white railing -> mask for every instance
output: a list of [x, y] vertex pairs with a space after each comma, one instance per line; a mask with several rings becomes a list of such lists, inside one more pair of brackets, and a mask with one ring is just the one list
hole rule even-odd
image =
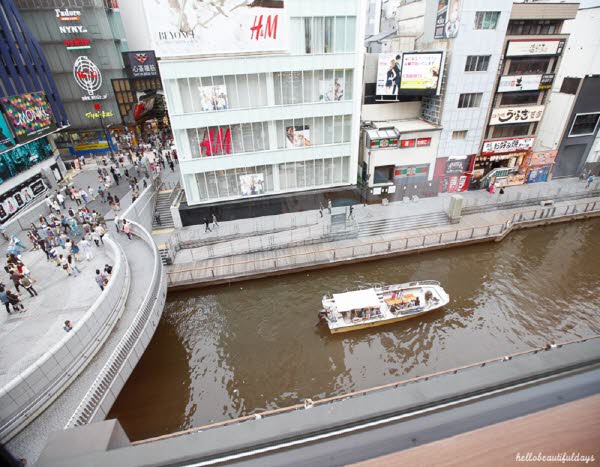
[[[155, 330], [163, 310], [166, 297], [166, 281], [160, 256], [151, 236], [141, 225], [128, 219], [132, 232], [139, 237], [148, 245], [152, 252], [152, 278], [148, 286], [144, 300], [128, 329], [91, 386], [67, 424], [65, 429], [90, 423], [98, 418], [105, 417], [119, 392], [143, 353]], [[115, 384], [120, 384], [120, 388], [115, 388]]]
[[5, 442], [14, 436], [52, 403], [84, 369], [109, 336], [122, 313], [129, 290], [130, 276], [129, 266], [122, 248], [107, 235], [104, 239], [105, 248], [109, 251], [114, 265], [111, 279], [105, 288], [81, 319], [76, 322], [72, 330], [20, 374], [3, 387], [0, 393], [0, 441]]

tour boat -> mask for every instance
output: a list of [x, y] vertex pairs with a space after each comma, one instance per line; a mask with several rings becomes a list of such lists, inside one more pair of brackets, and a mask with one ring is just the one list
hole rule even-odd
[[327, 324], [331, 333], [338, 333], [384, 325], [420, 316], [440, 308], [449, 303], [449, 296], [437, 281], [428, 280], [394, 285], [377, 287], [337, 294], [333, 294], [331, 298], [324, 296], [322, 301], [323, 309], [318, 315]]

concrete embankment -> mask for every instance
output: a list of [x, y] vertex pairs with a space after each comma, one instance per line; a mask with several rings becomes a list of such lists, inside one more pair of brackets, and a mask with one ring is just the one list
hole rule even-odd
[[425, 228], [385, 235], [357, 238], [334, 242], [327, 242], [221, 257], [206, 258], [199, 261], [172, 265], [167, 268], [168, 283], [169, 289], [186, 289], [253, 279], [385, 258], [493, 241], [501, 241], [514, 230], [590, 218], [600, 216], [600, 201], [596, 197], [573, 201], [564, 201], [548, 207], [537, 206], [487, 212], [464, 216], [458, 224]]

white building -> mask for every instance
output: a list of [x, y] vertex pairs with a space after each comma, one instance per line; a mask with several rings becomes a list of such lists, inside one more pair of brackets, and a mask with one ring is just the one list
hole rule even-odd
[[[479, 153], [486, 126], [488, 112], [495, 90], [497, 71], [502, 57], [504, 40], [512, 6], [512, 0], [463, 0], [459, 15], [459, 25], [456, 37], [446, 39], [449, 43], [448, 52], [446, 85], [442, 107], [441, 125], [442, 129], [437, 154], [439, 167], [435, 170], [439, 178], [441, 191], [466, 189], [468, 181], [467, 174], [471, 158]], [[437, 10], [429, 8], [430, 17], [426, 19], [426, 24], [435, 24], [435, 14]], [[458, 167], [462, 163], [464, 170], [462, 174], [456, 170], [444, 171], [446, 167]], [[484, 25], [483, 21], [477, 21], [483, 17], [494, 18]], [[434, 32], [429, 30], [429, 39], [432, 40]]]
[[[188, 205], [238, 199], [249, 196], [275, 194], [356, 184], [358, 165], [359, 114], [361, 94], [365, 3], [360, 0], [253, 0], [253, 6], [236, 9], [223, 16], [216, 10], [208, 16], [194, 18], [199, 21], [194, 30], [190, 24], [196, 11], [187, 11], [185, 20], [173, 29], [173, 23], [179, 17], [171, 1], [159, 0], [151, 8], [144, 2], [153, 45], [160, 59], [160, 69], [179, 158], [182, 177]], [[250, 30], [258, 22], [263, 24], [259, 43], [268, 44], [262, 49], [257, 44], [259, 32]], [[240, 3], [226, 0], [224, 9]], [[266, 23], [279, 15], [277, 26]], [[209, 29], [214, 38], [202, 35]]]

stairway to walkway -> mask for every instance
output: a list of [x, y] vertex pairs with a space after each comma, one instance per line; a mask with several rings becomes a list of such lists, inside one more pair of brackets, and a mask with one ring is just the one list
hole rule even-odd
[[173, 219], [171, 215], [170, 209], [171, 203], [171, 196], [174, 190], [165, 190], [158, 193], [156, 205], [155, 209], [155, 213], [158, 213], [160, 216], [161, 224], [159, 225], [154, 217], [152, 228], [153, 230], [174, 229], [174, 224]]
[[403, 231], [431, 227], [443, 226], [449, 224], [449, 220], [445, 212], [435, 212], [403, 217], [397, 217], [386, 219], [381, 219], [364, 222], [359, 222], [359, 237], [364, 237], [388, 234]]

